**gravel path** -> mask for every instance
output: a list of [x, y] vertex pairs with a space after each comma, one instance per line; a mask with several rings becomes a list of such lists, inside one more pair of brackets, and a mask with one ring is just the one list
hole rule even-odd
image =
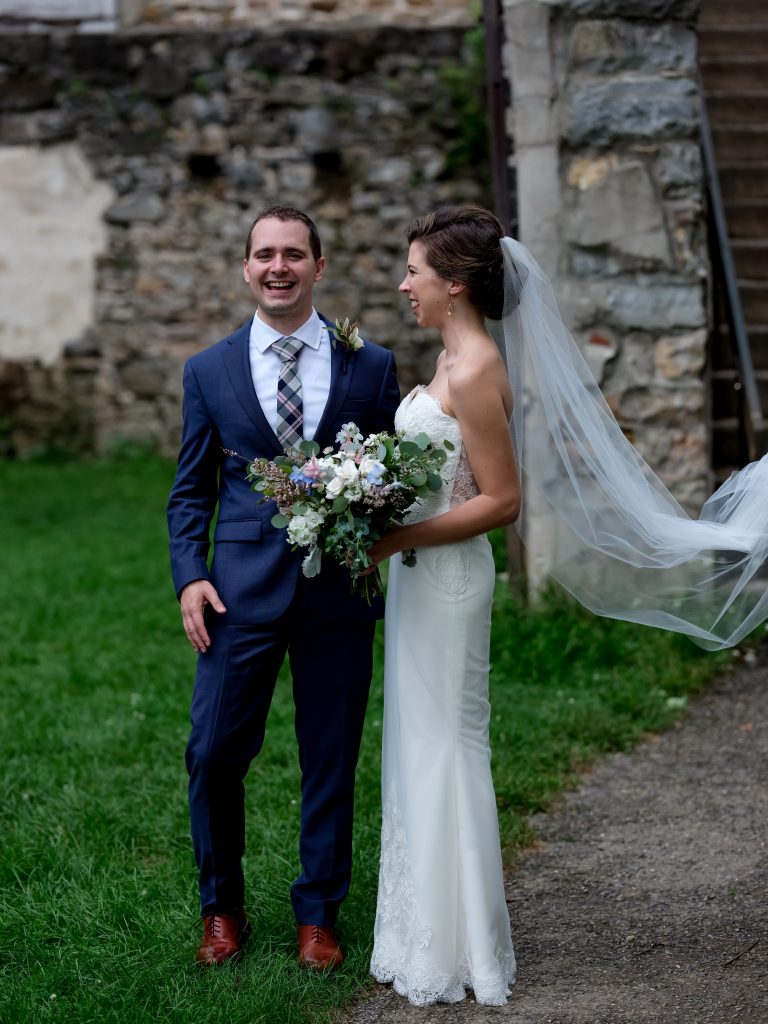
[[508, 898], [520, 973], [507, 1007], [478, 1007], [471, 998], [458, 1005], [415, 1009], [385, 986], [345, 1017], [345, 1024], [467, 1024], [501, 1021], [525, 1024], [768, 1024], [768, 650], [764, 649], [696, 702], [675, 730], [644, 742], [630, 755], [614, 755], [601, 762], [554, 813], [534, 818], [540, 842], [508, 880]]

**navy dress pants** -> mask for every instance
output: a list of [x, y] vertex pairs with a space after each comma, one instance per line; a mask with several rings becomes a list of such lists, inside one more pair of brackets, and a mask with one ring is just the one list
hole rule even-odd
[[186, 753], [192, 834], [199, 875], [202, 914], [230, 912], [244, 905], [244, 882], [241, 862], [245, 847], [244, 780], [252, 759], [258, 754], [264, 741], [265, 723], [279, 670], [288, 651], [292, 673], [296, 731], [301, 777], [300, 875], [290, 890], [297, 923], [332, 926], [351, 879], [354, 781], [372, 669], [373, 621], [332, 622], [303, 618], [295, 607], [280, 621], [263, 625], [250, 626], [218, 624], [212, 614], [206, 623], [213, 643], [207, 653], [199, 656], [191, 710], [192, 729]]

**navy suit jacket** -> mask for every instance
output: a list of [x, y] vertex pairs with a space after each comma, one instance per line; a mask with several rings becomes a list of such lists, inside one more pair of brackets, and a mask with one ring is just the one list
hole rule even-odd
[[[246, 479], [246, 464], [222, 451], [226, 447], [250, 459], [282, 455], [281, 447], [262, 410], [253, 385], [249, 356], [250, 319], [240, 330], [189, 359], [184, 368], [183, 432], [176, 477], [169, 497], [168, 514], [172, 571], [177, 596], [193, 580], [210, 579], [228, 611], [215, 619], [230, 626], [272, 622], [284, 614], [296, 596], [303, 552], [292, 552], [284, 531], [270, 525], [277, 506], [271, 501], [260, 504]], [[333, 349], [329, 396], [314, 438], [322, 448], [333, 444], [342, 424], [353, 420], [364, 434], [392, 429], [399, 396], [392, 353], [370, 342], [354, 354], [347, 353], [339, 342]], [[351, 595], [349, 570], [324, 559], [321, 574], [302, 583], [300, 610], [318, 619], [362, 619], [382, 617], [384, 604], [379, 597], [369, 606], [363, 598]], [[210, 526], [219, 503], [214, 536], [214, 556], [209, 570]]]

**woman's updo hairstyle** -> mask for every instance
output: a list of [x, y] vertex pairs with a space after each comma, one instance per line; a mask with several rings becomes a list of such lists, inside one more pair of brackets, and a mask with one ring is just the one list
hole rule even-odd
[[483, 208], [471, 206], [455, 206], [442, 208], [412, 222], [406, 231], [409, 244], [417, 241], [424, 247], [428, 264], [444, 279], [460, 282], [466, 286], [470, 301], [487, 319], [501, 320], [504, 304], [504, 269], [500, 239], [505, 235], [502, 225], [494, 215]]

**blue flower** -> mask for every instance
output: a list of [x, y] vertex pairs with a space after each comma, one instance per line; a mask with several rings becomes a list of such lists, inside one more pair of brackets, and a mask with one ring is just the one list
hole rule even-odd
[[289, 479], [292, 482], [309, 490], [314, 486], [315, 480], [304, 475], [299, 467], [294, 466], [292, 470]]

